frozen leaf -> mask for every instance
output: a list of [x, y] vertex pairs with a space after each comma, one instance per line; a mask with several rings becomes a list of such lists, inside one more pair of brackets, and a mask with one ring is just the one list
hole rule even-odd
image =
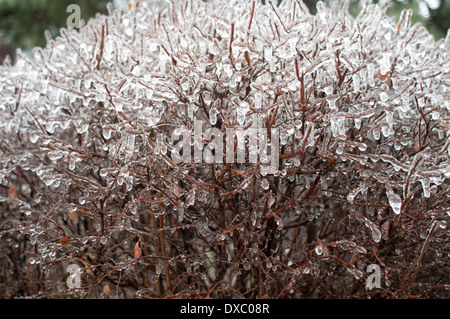
[[141, 241], [140, 240], [136, 242], [134, 246], [134, 257], [137, 259], [139, 259], [142, 255]]

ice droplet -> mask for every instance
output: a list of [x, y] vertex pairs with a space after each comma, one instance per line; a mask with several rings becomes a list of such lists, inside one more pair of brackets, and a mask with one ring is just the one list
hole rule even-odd
[[399, 215], [401, 212], [402, 200], [400, 196], [396, 194], [392, 191], [388, 190], [387, 193], [388, 200], [391, 207], [396, 215]]
[[76, 155], [75, 153], [71, 153], [69, 157], [69, 168], [70, 170], [74, 170], [76, 166], [76, 159], [77, 161]]
[[265, 190], [266, 190], [268, 189], [270, 185], [269, 186], [269, 181], [267, 179], [263, 179], [261, 183], [261, 187]]
[[34, 134], [30, 136], [30, 140], [33, 144], [36, 143], [39, 137], [39, 135], [35, 134]]
[[63, 153], [60, 151], [50, 151], [48, 154], [49, 159], [53, 161], [57, 161], [57, 160], [62, 158], [63, 157]]
[[129, 176], [125, 179], [126, 187], [127, 191], [131, 191], [133, 186], [134, 179], [133, 176]]
[[30, 238], [30, 242], [32, 245], [36, 244], [37, 240], [37, 237], [35, 236], [31, 236]]
[[271, 195], [268, 201], [268, 206], [271, 207], [275, 202], [275, 198], [272, 196]]
[[367, 251], [364, 247], [360, 246], [356, 246], [356, 250], [360, 253], [362, 254], [366, 254], [367, 252]]
[[374, 77], [374, 68], [373, 64], [368, 64], [367, 67], [368, 73], [367, 75], [368, 77], [369, 84], [372, 88], [375, 84]]
[[374, 128], [372, 131], [373, 137], [376, 139], [374, 140], [379, 140], [381, 136], [381, 132], [378, 128]]
[[138, 214], [137, 213], [137, 208], [138, 208], [136, 203], [132, 203], [130, 207], [130, 212], [134, 215]]
[[315, 250], [316, 254], [320, 256], [321, 255], [323, 254], [323, 247], [321, 245], [317, 245], [319, 246], [316, 246]]
[[110, 139], [111, 138], [112, 128], [108, 126], [107, 126], [103, 128], [103, 135], [106, 140]]
[[331, 122], [331, 128], [333, 136], [337, 137], [338, 136], [345, 136], [345, 130], [346, 132], [345, 125], [345, 118], [341, 117], [337, 118], [332, 118], [330, 122]]
[[381, 74], [385, 74], [389, 71], [390, 67], [390, 57], [391, 53], [386, 52], [382, 54], [382, 58], [379, 61], [380, 66], [380, 70]]
[[250, 216], [251, 224], [253, 228], [256, 224], [256, 222], [257, 216], [255, 211], [253, 211]]
[[193, 206], [195, 203], [195, 199], [196, 193], [195, 189], [192, 189], [189, 193], [187, 197], [187, 205], [189, 206]]
[[337, 109], [336, 104], [336, 100], [334, 99], [328, 99], [328, 104], [331, 110], [333, 110]]
[[355, 279], [359, 280], [363, 275], [363, 274], [364, 273], [359, 270], [355, 270], [354, 275]]
[[359, 92], [360, 88], [360, 79], [359, 75], [355, 73], [352, 77], [353, 85], [354, 92]]
[[189, 80], [189, 78], [187, 77], [183, 77], [185, 78], [181, 79], [181, 87], [183, 91], [188, 91], [190, 85]]
[[363, 143], [362, 143], [358, 145], [358, 149], [363, 152], [364, 151], [368, 150], [367, 149], [367, 144]]
[[178, 213], [178, 222], [182, 222], [184, 219], [184, 208], [180, 207], [179, 207], [177, 211]]
[[404, 93], [401, 98], [402, 100], [402, 105], [403, 111], [408, 111], [410, 108], [409, 101], [409, 97], [408, 93]]
[[247, 188], [247, 187], [250, 183], [251, 182], [250, 179], [246, 179], [241, 183], [240, 188], [244, 189]]
[[215, 125], [217, 122], [217, 115], [218, 111], [214, 107], [210, 109], [209, 116], [210, 123], [211, 125]]
[[381, 232], [376, 226], [372, 224], [371, 226], [372, 236], [372, 237], [375, 242], [379, 242], [381, 238]]
[[349, 193], [347, 196], [347, 200], [351, 203], [353, 203], [355, 195], [353, 192]]

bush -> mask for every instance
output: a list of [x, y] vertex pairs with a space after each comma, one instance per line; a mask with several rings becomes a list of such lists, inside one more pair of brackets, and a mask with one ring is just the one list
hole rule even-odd
[[[109, 16], [99, 15], [79, 30], [62, 29], [60, 38], [49, 39], [46, 48], [34, 48], [30, 57], [18, 51], [18, 63], [1, 67], [0, 141], [2, 297], [141, 298], [372, 298], [447, 297], [449, 286], [449, 245], [447, 225], [450, 214], [449, 186], [450, 168], [449, 37], [436, 42], [421, 24], [410, 26], [411, 11], [404, 11], [399, 22], [385, 15], [387, 5], [366, 3], [358, 17], [352, 18], [344, 3], [329, 8], [319, 1], [317, 14], [312, 16], [301, 1], [284, 1], [278, 6], [252, 1], [217, 1], [211, 4], [195, 0], [158, 6], [139, 0], [125, 11], [109, 9]], [[380, 286], [370, 289], [370, 266], [374, 264], [381, 268]], [[231, 132], [245, 137], [225, 140], [224, 134]]]

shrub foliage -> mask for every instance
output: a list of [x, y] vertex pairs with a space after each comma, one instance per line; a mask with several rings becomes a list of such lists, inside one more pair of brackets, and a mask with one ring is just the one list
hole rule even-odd
[[[17, 63], [0, 67], [0, 165], [1, 297], [66, 298], [303, 298], [342, 297], [371, 298], [449, 297], [449, 239], [447, 225], [450, 214], [450, 144], [449, 37], [436, 42], [421, 24], [410, 25], [411, 11], [404, 11], [399, 21], [385, 15], [387, 4], [366, 3], [356, 19], [349, 15], [345, 0], [332, 8], [319, 2], [314, 16], [301, 1], [287, 0], [276, 6], [273, 2], [219, 0], [211, 3], [194, 0], [157, 5], [149, 1], [134, 1], [124, 12], [108, 7], [109, 15], [98, 15], [79, 30], [62, 29], [60, 38], [48, 38], [46, 48], [33, 48], [31, 56], [19, 52]], [[223, 133], [228, 129], [245, 131], [256, 127], [267, 131], [268, 141], [279, 140], [278, 166], [270, 172], [262, 157], [253, 163], [248, 159], [254, 150], [245, 143], [246, 161], [219, 162], [191, 157], [190, 163], [173, 160], [179, 146], [187, 146], [192, 155], [211, 147], [205, 133], [193, 134], [194, 119]], [[381, 287], [367, 289], [367, 267], [373, 263], [381, 268]], [[67, 285], [69, 264], [81, 268], [81, 286], [74, 289]], [[183, 141], [173, 139], [181, 133]]]

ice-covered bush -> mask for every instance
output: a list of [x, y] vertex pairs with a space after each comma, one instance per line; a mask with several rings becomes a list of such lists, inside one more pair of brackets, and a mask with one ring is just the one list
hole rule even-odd
[[[49, 39], [46, 48], [35, 48], [30, 56], [19, 52], [17, 64], [0, 67], [1, 284], [4, 296], [146, 298], [170, 297], [257, 298], [376, 297], [446, 297], [449, 289], [449, 239], [447, 227], [450, 211], [450, 89], [449, 37], [436, 42], [421, 24], [410, 25], [411, 11], [405, 10], [398, 21], [385, 15], [388, 3], [374, 4], [366, 2], [356, 19], [349, 14], [344, 1], [330, 8], [319, 2], [317, 15], [311, 15], [302, 1], [271, 2], [222, 0], [211, 3], [194, 0], [158, 4], [139, 0], [124, 11], [109, 9], [109, 16], [98, 15], [79, 30], [62, 29], [60, 38]], [[371, 263], [381, 267], [381, 287], [366, 288]], [[248, 135], [248, 139], [226, 139], [227, 132]], [[244, 153], [243, 159], [230, 153], [230, 149]], [[78, 266], [81, 276], [67, 272]], [[277, 166], [268, 164], [269, 151]], [[256, 147], [249, 140], [259, 137]], [[264, 138], [270, 148], [262, 149]]]

